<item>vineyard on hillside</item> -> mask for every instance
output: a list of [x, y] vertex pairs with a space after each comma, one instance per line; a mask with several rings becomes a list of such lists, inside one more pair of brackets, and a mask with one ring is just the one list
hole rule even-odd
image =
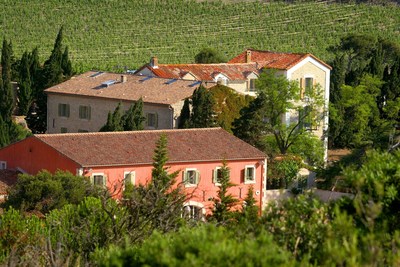
[[150, 56], [157, 55], [160, 63], [193, 63], [195, 54], [204, 47], [213, 47], [230, 58], [248, 48], [289, 52], [310, 52], [327, 61], [332, 57], [325, 48], [338, 42], [341, 37], [350, 33], [363, 33], [387, 38], [400, 44], [400, 8], [395, 6], [375, 6], [360, 4], [337, 4], [326, 1], [293, 4], [279, 3], [244, 2], [237, 3], [209, 2], [201, 2], [182, 0], [109, 0], [105, 1], [83, 0], [50, 0], [46, 1], [36, 0], [19, 1], [15, 0], [1, 0], [0, 19], [0, 37], [12, 40], [14, 54], [19, 57], [24, 51], [38, 46], [42, 60], [49, 55], [60, 26], [64, 25], [64, 43], [69, 46], [70, 56], [77, 70], [98, 69], [116, 70], [126, 68], [133, 69], [149, 61]]

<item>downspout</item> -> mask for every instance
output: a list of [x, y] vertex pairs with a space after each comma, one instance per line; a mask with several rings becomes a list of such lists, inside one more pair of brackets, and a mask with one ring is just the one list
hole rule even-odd
[[261, 214], [260, 214], [261, 216], [265, 205], [266, 192], [267, 188], [267, 158], [264, 159], [263, 173], [262, 190], [260, 202], [261, 204]]

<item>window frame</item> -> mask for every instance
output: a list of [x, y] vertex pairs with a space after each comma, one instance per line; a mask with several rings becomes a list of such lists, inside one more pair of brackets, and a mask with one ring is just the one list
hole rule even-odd
[[[200, 172], [195, 168], [186, 168], [183, 172], [183, 182], [186, 188], [187, 187], [194, 187], [198, 186], [198, 185], [200, 181]], [[195, 182], [197, 183], [189, 183], [188, 180], [188, 172], [192, 172], [193, 171], [195, 175]]]
[[216, 186], [221, 186], [221, 184], [218, 180], [218, 173], [222, 168], [221, 166], [217, 166], [213, 171], [213, 182], [215, 185]]
[[[157, 112], [147, 112], [146, 115], [146, 125], [148, 128], [152, 128], [157, 129], [158, 127], [158, 116]], [[149, 117], [151, 116], [154, 115], [154, 125], [150, 125], [149, 123], [150, 123]]]
[[86, 120], [88, 120], [88, 122], [91, 118], [91, 107], [86, 105], [79, 105], [79, 119]]
[[124, 171], [123, 186], [123, 191], [124, 191], [127, 184], [128, 184], [127, 181], [127, 175], [131, 175], [129, 183], [133, 185], [133, 187], [136, 183], [136, 172], [133, 170], [129, 171]]
[[[92, 173], [90, 177], [90, 180], [91, 184], [95, 186], [106, 187], [107, 183], [107, 176], [103, 173]], [[103, 180], [102, 184], [96, 184], [95, 181], [95, 176], [102, 176], [103, 178]]]
[[250, 78], [249, 80], [248, 78], [247, 85], [247, 91], [250, 92], [256, 92], [256, 80], [258, 79], [254, 79]]
[[0, 161], [0, 170], [6, 170], [7, 168], [7, 161]]
[[66, 103], [59, 103], [58, 106], [58, 115], [59, 117], [68, 118], [70, 117], [70, 105]]
[[[245, 165], [244, 172], [244, 183], [247, 184], [255, 184], [256, 182], [256, 166], [254, 165]], [[249, 169], [253, 169], [253, 178], [252, 180], [248, 179], [247, 170]]]

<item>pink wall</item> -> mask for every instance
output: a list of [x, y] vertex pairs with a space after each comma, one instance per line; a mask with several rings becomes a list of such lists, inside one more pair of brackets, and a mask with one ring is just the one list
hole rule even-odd
[[[259, 192], [253, 196], [257, 199], [259, 207], [262, 203], [263, 183], [263, 177], [264, 167], [261, 163], [261, 160], [245, 160], [241, 161], [228, 161], [228, 166], [230, 169], [230, 174], [231, 182], [236, 185], [228, 190], [233, 196], [241, 200], [245, 199], [249, 187], [253, 186], [255, 192]], [[197, 169], [200, 173], [200, 179], [199, 184], [195, 187], [185, 187], [185, 191], [191, 196], [190, 200], [198, 202], [204, 205], [208, 213], [214, 203], [210, 199], [215, 198], [219, 187], [213, 183], [213, 172], [216, 167], [222, 166], [222, 162], [197, 162], [191, 163], [186, 163], [172, 164], [166, 165], [170, 167], [169, 173], [179, 170], [179, 174], [177, 178], [177, 183], [183, 182], [183, 171], [187, 168], [192, 168]], [[89, 172], [84, 172], [84, 176], [90, 176], [94, 173], [103, 174], [107, 176], [107, 187], [119, 198], [121, 191], [121, 186], [124, 176], [124, 172], [135, 171], [135, 185], [144, 184], [151, 180], [151, 175], [152, 165], [142, 165], [131, 167], [101, 167], [91, 168]], [[244, 179], [244, 170], [246, 165], [254, 165], [256, 168], [256, 179], [255, 183], [249, 184], [245, 184]]]
[[53, 173], [58, 169], [63, 170], [67, 170], [76, 175], [76, 169], [80, 167], [78, 164], [58, 152], [46, 144], [34, 137], [30, 137], [22, 141], [13, 144], [0, 150], [0, 161], [7, 161], [7, 169], [16, 169], [18, 167], [31, 174], [35, 174], [41, 170], [46, 169]]

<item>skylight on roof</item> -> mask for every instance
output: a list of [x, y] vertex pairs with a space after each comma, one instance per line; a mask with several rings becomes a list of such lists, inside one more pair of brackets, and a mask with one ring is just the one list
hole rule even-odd
[[165, 83], [165, 84], [169, 84], [168, 85], [173, 83], [177, 81], [177, 79], [171, 79], [166, 82]]
[[189, 85], [189, 87], [195, 87], [197, 85], [201, 84], [201, 81], [195, 81], [195, 82]]
[[90, 76], [90, 77], [94, 77], [92, 78], [99, 76], [103, 74], [103, 73], [105, 73], [100, 71], [95, 73], [91, 75]]
[[144, 78], [138, 81], [143, 82], [153, 78], [153, 76], [148, 76]]
[[102, 85], [108, 87], [111, 85], [116, 83], [116, 81], [114, 80], [108, 80], [104, 82], [103, 81]]

